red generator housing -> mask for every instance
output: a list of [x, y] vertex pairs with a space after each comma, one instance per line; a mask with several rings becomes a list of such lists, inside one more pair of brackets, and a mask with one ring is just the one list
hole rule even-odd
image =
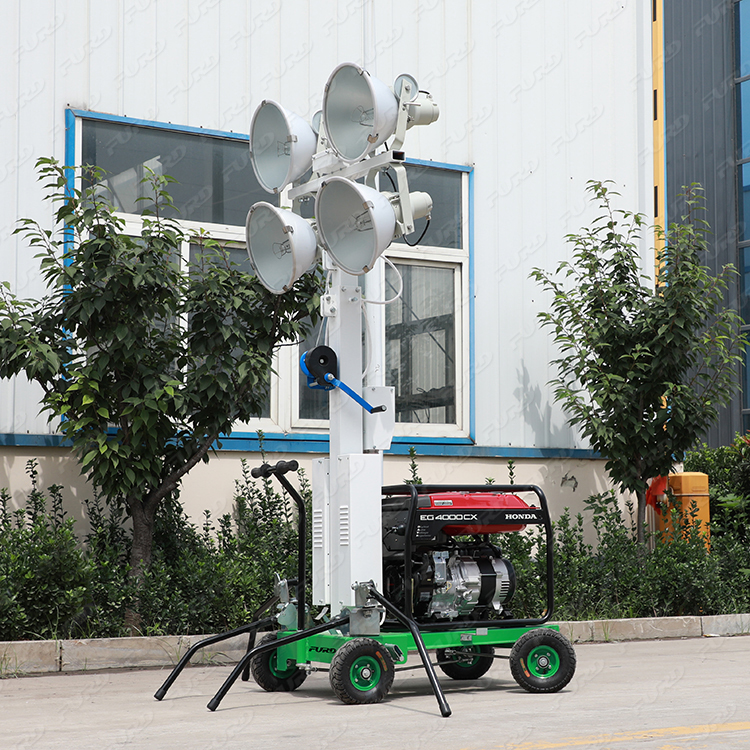
[[516, 588], [516, 578], [512, 563], [503, 554], [500, 541], [495, 535], [523, 531], [528, 525], [546, 523], [546, 509], [531, 504], [504, 488], [500, 491], [490, 486], [459, 488], [402, 486], [384, 488], [383, 525], [384, 596], [422, 623], [506, 620], [513, 617], [509, 606]]

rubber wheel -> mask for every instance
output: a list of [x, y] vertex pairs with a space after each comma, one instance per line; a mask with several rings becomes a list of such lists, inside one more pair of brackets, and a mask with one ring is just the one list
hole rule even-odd
[[363, 704], [380, 702], [388, 693], [394, 680], [394, 665], [393, 660], [386, 648], [380, 642], [367, 638], [358, 638], [347, 642], [338, 649], [331, 662], [329, 676], [331, 687], [338, 698], [345, 704]]
[[525, 633], [516, 642], [512, 648], [510, 656], [510, 666], [512, 675], [518, 684], [527, 691], [537, 693], [549, 693], [559, 691], [569, 683], [575, 673], [576, 663], [575, 651], [569, 641], [559, 632], [545, 628], [539, 628]]
[[492, 666], [494, 650], [491, 646], [484, 645], [476, 646], [467, 645], [458, 649], [438, 649], [436, 653], [439, 667], [446, 675], [456, 680], [472, 680], [481, 678]]
[[[296, 666], [288, 668], [280, 669], [277, 664], [277, 650], [272, 650], [254, 656], [250, 661], [250, 669], [256, 683], [264, 690], [270, 692], [284, 691], [289, 692], [297, 689], [306, 679], [307, 673]], [[276, 633], [269, 633], [261, 639], [258, 645], [277, 640]]]

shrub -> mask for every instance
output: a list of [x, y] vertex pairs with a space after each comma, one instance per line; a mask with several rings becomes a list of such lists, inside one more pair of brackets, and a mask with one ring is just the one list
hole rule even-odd
[[75, 630], [77, 618], [84, 609], [88, 594], [91, 572], [73, 530], [73, 520], [66, 518], [62, 508], [61, 487], [57, 485], [49, 487], [47, 496], [38, 487], [38, 473], [36, 461], [30, 460], [25, 468], [33, 484], [24, 508], [11, 512], [8, 507], [10, 496], [4, 489], [0, 494], [0, 640], [51, 638], [68, 635]]
[[[750, 612], [750, 547], [743, 536], [748, 527], [735, 512], [721, 535], [712, 535], [710, 552], [700, 529], [693, 523], [696, 507], [673, 513], [674, 536], [656, 535], [654, 551], [649, 554], [635, 542], [631, 506], [621, 509], [613, 492], [590, 497], [584, 512], [573, 516], [567, 508], [554, 524], [555, 620]], [[296, 577], [297, 553], [296, 519], [288, 500], [267, 480], [252, 480], [248, 464], [243, 461], [241, 477], [236, 483], [233, 512], [214, 521], [207, 511], [201, 528], [189, 520], [177, 498], [163, 505], [155, 526], [155, 555], [139, 594], [145, 634], [195, 634], [228, 630], [249, 622], [262, 602], [272, 593], [275, 573], [287, 578]], [[74, 534], [73, 521], [64, 516], [59, 486], [51, 486], [45, 494], [38, 489], [36, 463], [27, 465], [33, 483], [24, 508], [10, 512], [8, 491], [0, 491], [0, 640], [66, 637], [100, 637], [126, 635], [125, 614], [135, 593], [126, 571], [132, 539], [124, 507], [108, 505], [106, 513], [98, 496], [86, 503], [91, 528], [82, 545]], [[515, 617], [539, 617], [546, 602], [543, 535], [533, 529], [526, 533], [497, 534], [494, 539], [517, 572], [517, 591], [511, 607]], [[311, 490], [303, 471], [297, 477], [310, 516]], [[596, 544], [585, 542], [586, 524], [594, 525]], [[308, 535], [308, 572], [311, 548]]]
[[[233, 513], [222, 515], [215, 524], [207, 510], [201, 530], [191, 522], [176, 499], [164, 504], [157, 517], [155, 528], [155, 553], [139, 594], [139, 610], [143, 619], [143, 631], [147, 634], [196, 634], [233, 629], [249, 622], [258, 608], [272, 593], [276, 573], [283, 578], [295, 578], [297, 570], [297, 533], [296, 520], [286, 496], [276, 492], [270, 480], [251, 479], [249, 464], [243, 459], [240, 479], [236, 482]], [[304, 473], [301, 469], [298, 473], [301, 494], [309, 506], [312, 492]], [[121, 587], [109, 587], [110, 594], [124, 592], [127, 601], [127, 580], [123, 578]], [[123, 612], [122, 599], [110, 603], [112, 609]]]
[[737, 435], [732, 445], [715, 448], [710, 448], [704, 444], [697, 449], [686, 454], [684, 462], [685, 471], [706, 473], [709, 478], [709, 490], [712, 537], [721, 537], [725, 532], [737, 536], [746, 543], [750, 543], [750, 437]]
[[[554, 524], [555, 620], [573, 620], [635, 617], [718, 614], [748, 611], [750, 607], [750, 550], [736, 534], [730, 532], [712, 540], [710, 552], [706, 547], [703, 531], [694, 521], [697, 510], [694, 504], [683, 513], [672, 510], [674, 534], [654, 533], [654, 550], [648, 554], [636, 543], [631, 505], [626, 506], [626, 519], [613, 492], [589, 497], [586, 512], [573, 518], [567, 508]], [[504, 552], [516, 569], [519, 586], [511, 607], [516, 617], [537, 617], [544, 606], [544, 583], [542, 534], [506, 534], [500, 542]], [[593, 524], [597, 539], [595, 546], [585, 543], [584, 528], [587, 522]]]
[[[233, 513], [224, 515], [215, 524], [208, 511], [201, 529], [189, 520], [177, 498], [164, 503], [156, 518], [154, 557], [138, 595], [144, 634], [194, 634], [225, 631], [247, 623], [273, 591], [275, 574], [291, 579], [297, 577], [297, 523], [287, 498], [275, 491], [270, 481], [253, 481], [247, 463], [243, 460], [241, 478], [236, 484]], [[73, 519], [65, 518], [59, 486], [49, 487], [49, 500], [37, 487], [36, 463], [32, 461], [27, 468], [33, 483], [25, 508], [10, 512], [8, 491], [0, 490], [0, 640], [69, 637], [111, 637], [129, 634], [124, 616], [137, 594], [127, 572], [132, 536], [124, 505], [104, 504], [98, 496], [85, 502], [91, 528], [82, 543], [74, 534]], [[298, 473], [300, 491], [310, 511], [311, 489], [303, 470]]]

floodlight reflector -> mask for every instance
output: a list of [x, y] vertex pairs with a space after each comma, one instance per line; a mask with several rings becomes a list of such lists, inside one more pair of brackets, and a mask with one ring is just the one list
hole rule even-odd
[[278, 193], [287, 185], [298, 179], [310, 168], [317, 144], [317, 137], [310, 126], [299, 116], [271, 100], [264, 100], [255, 111], [252, 119], [250, 133], [250, 148], [252, 165], [259, 183], [267, 192]]
[[396, 225], [396, 215], [394, 209], [386, 195], [366, 186], [341, 177], [332, 177], [323, 182], [317, 194], [315, 207], [318, 229], [323, 243], [337, 267], [353, 275], [360, 275], [372, 269], [376, 260], [392, 241]]
[[290, 211], [278, 208], [266, 202], [258, 202], [251, 207], [247, 215], [246, 228], [247, 251], [252, 265], [262, 284], [270, 291], [277, 294], [285, 293], [306, 272], [315, 264], [317, 248], [317, 238], [314, 230], [307, 220]]
[[331, 145], [340, 158], [348, 162], [354, 162], [366, 156], [386, 141], [395, 130], [398, 112], [398, 100], [389, 87], [360, 67], [352, 63], [343, 63], [334, 69], [326, 85], [323, 102], [323, 117], [327, 134]]

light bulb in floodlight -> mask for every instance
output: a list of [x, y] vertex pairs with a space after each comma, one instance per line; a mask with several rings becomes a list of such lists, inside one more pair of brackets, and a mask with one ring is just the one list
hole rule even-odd
[[298, 179], [310, 168], [317, 143], [317, 137], [312, 128], [299, 116], [271, 100], [265, 100], [257, 108], [252, 119], [250, 131], [250, 142], [251, 160], [258, 182], [267, 192], [278, 193], [287, 185]]
[[290, 254], [292, 252], [291, 243], [289, 240], [286, 240], [282, 242], [277, 242], [273, 243], [273, 253], [278, 259], [283, 259], [284, 255]]
[[326, 84], [323, 102], [323, 117], [328, 138], [333, 149], [344, 161], [353, 162], [365, 157], [386, 141], [395, 130], [398, 113], [398, 101], [393, 92], [383, 83], [358, 66], [352, 63], [343, 63], [334, 70]]
[[369, 187], [341, 177], [331, 177], [323, 182], [317, 194], [315, 207], [318, 230], [324, 245], [335, 265], [353, 275], [360, 275], [372, 269], [376, 260], [393, 240], [396, 224], [396, 214], [387, 196]]
[[266, 202], [258, 202], [252, 206], [248, 213], [246, 224], [246, 235], [247, 249], [251, 264], [262, 284], [271, 292], [280, 294], [286, 291], [305, 273], [312, 268], [316, 260], [317, 246], [317, 238], [315, 232], [309, 222], [293, 212], [275, 207]]

